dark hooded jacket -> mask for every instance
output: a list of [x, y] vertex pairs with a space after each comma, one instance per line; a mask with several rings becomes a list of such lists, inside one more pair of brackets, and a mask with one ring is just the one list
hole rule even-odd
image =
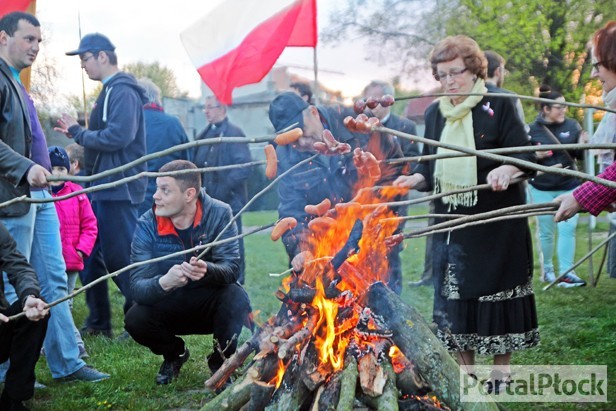
[[[146, 155], [146, 136], [143, 105], [147, 103], [144, 91], [132, 75], [122, 72], [118, 72], [105, 84], [97, 99], [90, 116], [89, 129], [85, 129], [78, 125], [70, 127], [69, 131], [76, 142], [85, 148], [85, 166], [87, 176], [119, 167], [136, 160]], [[133, 204], [139, 204], [143, 202], [148, 178], [143, 177], [121, 185], [92, 193], [91, 197], [93, 201], [129, 201]], [[95, 181], [90, 185], [98, 185], [108, 183], [146, 171], [146, 163], [144, 162], [129, 169]]]
[[[163, 256], [212, 242], [232, 218], [231, 210], [228, 205], [212, 198], [202, 190], [199, 197], [200, 205], [196, 214], [191, 235], [191, 244], [184, 244], [169, 218], [154, 216], [155, 206], [140, 217], [135, 232], [131, 249], [131, 264]], [[174, 264], [179, 264], [202, 252], [198, 251], [191, 253], [134, 268], [130, 274], [131, 293], [137, 304], [150, 305], [181, 289], [166, 292], [160, 285], [159, 280]], [[207, 273], [201, 280], [188, 283], [185, 287], [219, 287], [237, 282], [239, 275], [239, 244], [236, 240], [212, 247], [203, 257], [207, 264]], [[237, 236], [237, 228], [233, 223], [222, 235], [219, 240]]]

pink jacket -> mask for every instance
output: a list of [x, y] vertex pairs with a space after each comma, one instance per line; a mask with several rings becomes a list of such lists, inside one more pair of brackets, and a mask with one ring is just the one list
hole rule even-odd
[[[90, 255], [94, 246], [98, 232], [97, 221], [88, 198], [84, 193], [80, 195], [54, 203], [59, 217], [63, 256], [67, 267], [67, 271], [81, 271], [84, 267], [84, 262], [77, 252], [78, 249], [86, 256]], [[67, 181], [62, 189], [56, 194], [51, 193], [53, 197], [63, 196], [82, 189], [82, 187], [75, 183]]]

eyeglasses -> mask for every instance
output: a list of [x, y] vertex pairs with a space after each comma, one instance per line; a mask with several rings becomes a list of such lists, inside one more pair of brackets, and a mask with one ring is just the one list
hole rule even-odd
[[558, 110], [563, 110], [567, 109], [567, 107], [566, 105], [554, 104], [550, 106], [552, 108]]
[[610, 60], [607, 60], [603, 61], [598, 61], [591, 64], [594, 71], [598, 71], [598, 68], [600, 65], [605, 67], [604, 64], [605, 63], [606, 63]]
[[448, 72], [449, 73], [439, 72], [435, 74], [435, 78], [437, 81], [441, 81], [443, 82], [447, 80], [447, 77], [452, 77], [450, 78], [455, 79], [457, 78], [467, 71], [467, 68], [459, 68], [457, 69], [453, 69]]
[[92, 54], [84, 58], [82, 58], [80, 59], [82, 64], [83, 64], [87, 63], [90, 59], [96, 57], [96, 55], [94, 54]]

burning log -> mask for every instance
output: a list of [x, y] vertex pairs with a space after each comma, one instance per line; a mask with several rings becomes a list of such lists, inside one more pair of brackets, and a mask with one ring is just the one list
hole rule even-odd
[[[387, 319], [388, 325], [393, 331], [393, 340], [407, 358], [416, 364], [421, 375], [443, 402], [452, 409], [464, 409], [460, 399], [459, 366], [432, 332], [429, 326], [420, 314], [413, 308], [403, 303], [397, 295], [382, 283], [376, 283], [371, 285], [366, 295], [366, 305], [382, 317]], [[497, 410], [495, 403], [485, 402], [472, 405], [474, 410]]]
[[318, 319], [316, 313], [313, 313], [309, 318], [305, 326], [299, 331], [294, 334], [287, 340], [279, 346], [278, 353], [278, 358], [282, 360], [286, 360], [290, 354], [296, 350], [296, 345], [311, 337], [317, 324]]
[[300, 369], [296, 360], [293, 360], [285, 372], [280, 388], [275, 393], [271, 403], [264, 409], [267, 411], [278, 411], [299, 410], [309, 397], [311, 393], [306, 387], [299, 376]]
[[339, 399], [337, 409], [339, 411], [352, 411], [355, 397], [358, 373], [357, 361], [354, 356], [348, 354], [345, 358], [345, 366], [340, 377], [341, 382]]
[[377, 355], [373, 352], [369, 351], [359, 359], [358, 365], [358, 369], [361, 388], [366, 395], [373, 397], [379, 396], [383, 393], [383, 389], [387, 380], [387, 377], [384, 373], [383, 367], [381, 365], [378, 361]]
[[307, 349], [302, 361], [300, 375], [303, 382], [310, 391], [313, 391], [322, 385], [332, 371], [326, 364], [319, 364], [319, 359], [317, 351], [312, 342], [307, 345]]

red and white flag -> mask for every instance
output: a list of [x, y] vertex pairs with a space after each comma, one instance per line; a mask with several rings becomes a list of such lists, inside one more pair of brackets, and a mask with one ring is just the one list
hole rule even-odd
[[14, 11], [26, 11], [31, 3], [31, 0], [0, 0], [0, 17]]
[[182, 42], [201, 77], [222, 104], [232, 104], [232, 90], [237, 87], [258, 82], [268, 73], [286, 46], [315, 47], [317, 43], [316, 10], [316, 0], [226, 0], [211, 12], [199, 20], [180, 35]]

